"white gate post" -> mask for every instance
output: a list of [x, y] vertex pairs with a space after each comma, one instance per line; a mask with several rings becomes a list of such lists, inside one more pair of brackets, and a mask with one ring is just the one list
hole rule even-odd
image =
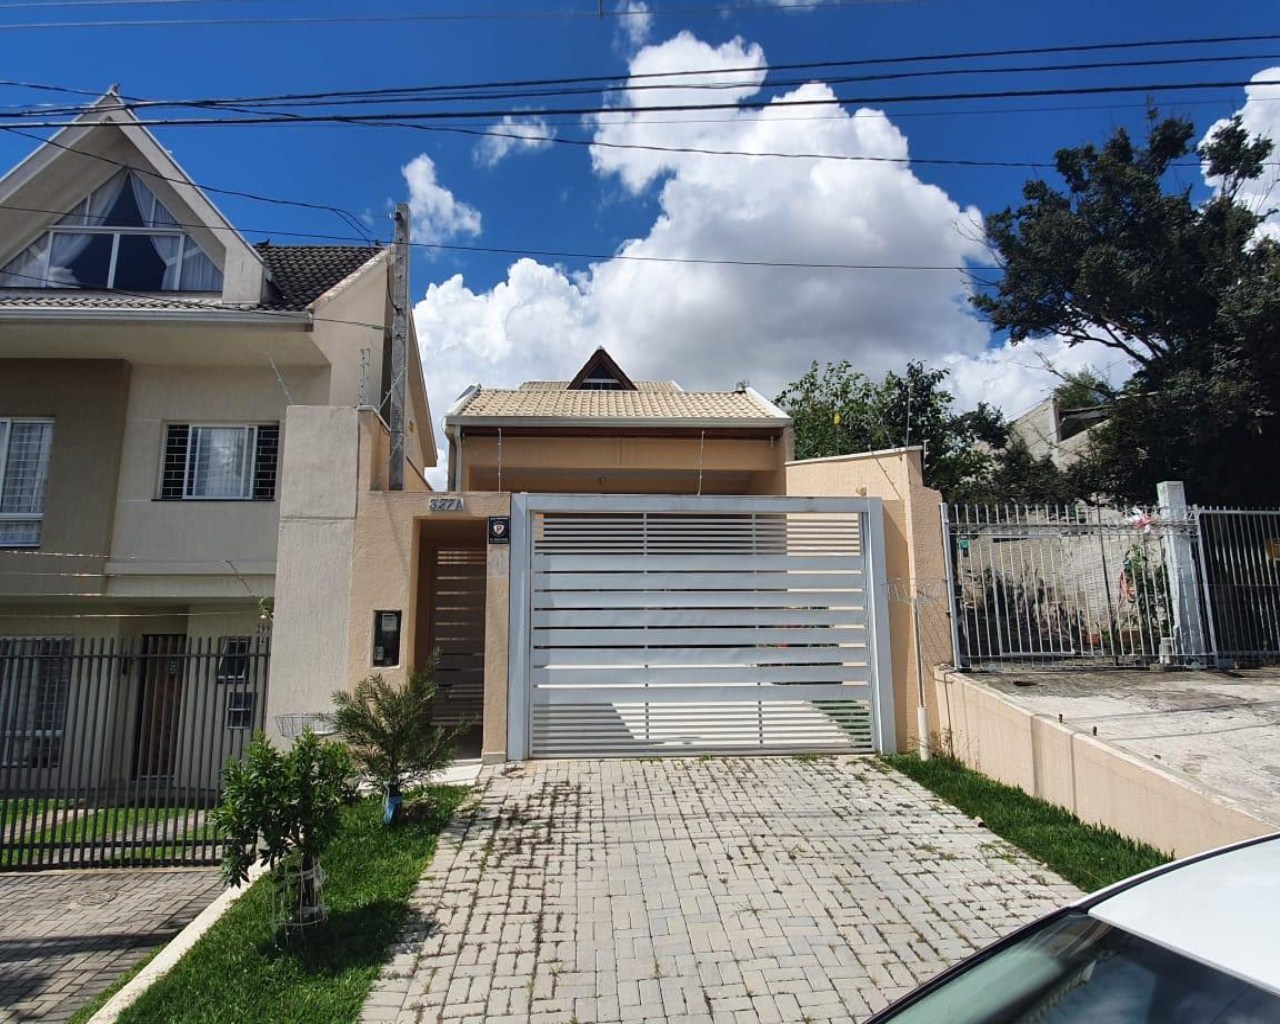
[[1206, 646], [1200, 591], [1196, 576], [1195, 557], [1188, 528], [1191, 521], [1183, 481], [1165, 481], [1157, 484], [1157, 497], [1161, 517], [1173, 527], [1162, 531], [1165, 564], [1172, 608], [1173, 625], [1177, 653], [1182, 656], [1209, 660], [1213, 654]]
[[507, 761], [527, 760], [530, 752], [530, 696], [531, 614], [530, 571], [532, 540], [531, 517], [527, 494], [512, 494], [510, 508], [509, 619], [507, 707]]
[[863, 514], [865, 549], [866, 595], [872, 676], [873, 739], [877, 753], [896, 753], [896, 725], [888, 607], [883, 504], [881, 498], [865, 498], [866, 508]]

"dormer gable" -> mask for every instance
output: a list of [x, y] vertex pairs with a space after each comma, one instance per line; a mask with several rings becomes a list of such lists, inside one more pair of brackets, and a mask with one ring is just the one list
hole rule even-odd
[[568, 385], [567, 390], [574, 391], [594, 390], [599, 391], [634, 391], [638, 390], [635, 384], [623, 371], [603, 347], [598, 347]]
[[0, 269], [0, 288], [76, 288], [145, 292], [194, 292], [222, 294], [223, 274], [194, 238], [145, 184], [141, 175], [132, 170], [121, 170], [89, 194]]
[[269, 296], [265, 267], [257, 251], [242, 237], [112, 90], [0, 180], [0, 288], [30, 290], [51, 288], [101, 290], [149, 294], [166, 292], [203, 293], [227, 304], [257, 305]]

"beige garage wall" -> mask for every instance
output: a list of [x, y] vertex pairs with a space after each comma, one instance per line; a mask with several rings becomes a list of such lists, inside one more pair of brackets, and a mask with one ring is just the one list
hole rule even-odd
[[[416, 667], [420, 577], [420, 543], [423, 524], [458, 520], [485, 521], [488, 516], [509, 514], [510, 495], [474, 492], [463, 495], [461, 512], [432, 508], [432, 499], [441, 498], [407, 470], [405, 491], [382, 491], [388, 448], [386, 429], [374, 412], [346, 407], [294, 407], [289, 408], [283, 455], [276, 610], [267, 730], [276, 733], [275, 715], [327, 711], [332, 693], [377, 672], [397, 683]], [[486, 596], [486, 635], [484, 752], [493, 759], [505, 757], [508, 617], [507, 550], [489, 548]], [[402, 611], [400, 664], [381, 668], [372, 665], [374, 611]]]
[[[915, 581], [924, 592], [940, 597], [920, 610], [923, 659], [927, 674], [938, 664], [949, 663], [952, 657], [949, 620], [945, 596], [945, 562], [940, 515], [941, 494], [922, 484], [922, 448], [913, 447], [786, 463], [788, 496], [874, 496], [883, 499], [886, 572], [891, 589], [889, 612], [898, 750], [917, 746], [918, 673], [910, 604], [892, 599], [896, 593]], [[932, 686], [925, 687], [931, 734], [939, 730], [938, 712]]]
[[979, 682], [955, 671], [939, 671], [934, 679], [942, 729], [955, 756], [979, 772], [1071, 811], [1087, 822], [1104, 826], [1178, 856], [1186, 856], [1229, 843], [1274, 831], [1273, 827], [1190, 782], [1099, 740], [1020, 707]]

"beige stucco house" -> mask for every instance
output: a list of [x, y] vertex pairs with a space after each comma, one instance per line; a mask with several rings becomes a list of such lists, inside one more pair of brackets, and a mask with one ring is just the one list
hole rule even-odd
[[[259, 628], [276, 591], [282, 447], [287, 445], [289, 407], [367, 407], [376, 419], [388, 393], [391, 248], [377, 245], [299, 246], [248, 242], [116, 97], [111, 93], [0, 179], [0, 744], [0, 764], [16, 764], [56, 745], [68, 715], [69, 660], [42, 657], [103, 640], [128, 641], [154, 651], [186, 653], [191, 637], [232, 660], [218, 665], [220, 680]], [[152, 712], [169, 715], [161, 729], [176, 734], [192, 714], [225, 713], [229, 726], [242, 730], [263, 716], [250, 697], [211, 712], [151, 698], [150, 690], [182, 684], [148, 676], [168, 673], [169, 662], [145, 670], [124, 658], [113, 676], [120, 746], [127, 748]], [[415, 342], [411, 337], [406, 449], [411, 475], [434, 465], [436, 448]]]
[[[686, 391], [673, 382], [633, 381], [604, 350], [595, 351], [572, 380], [528, 382], [516, 388], [469, 387], [443, 418], [450, 445], [449, 490], [436, 493], [410, 473], [403, 491], [386, 488], [389, 433], [377, 416], [354, 408], [290, 408], [282, 460], [280, 557], [267, 730], [314, 719], [328, 710], [331, 693], [376, 672], [398, 681], [439, 652], [437, 716], [474, 726], [461, 752], [486, 759], [729, 750], [888, 749], [905, 742], [916, 716], [898, 715], [916, 684], [909, 607], [890, 603], [890, 579], [942, 572], [936, 494], [921, 484], [919, 448], [834, 460], [795, 462], [790, 417], [752, 390]], [[946, 630], [932, 629], [928, 642], [945, 651]]]

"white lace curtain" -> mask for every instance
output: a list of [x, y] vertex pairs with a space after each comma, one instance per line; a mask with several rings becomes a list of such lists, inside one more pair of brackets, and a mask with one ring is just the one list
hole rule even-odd
[[[95, 266], [88, 273], [99, 279], [81, 280], [74, 266], [93, 244], [104, 246], [110, 235], [59, 231], [45, 234], [0, 270], [0, 287], [109, 287], [115, 283], [108, 280], [109, 257], [88, 261]], [[58, 222], [59, 227], [179, 227], [178, 222], [136, 173], [122, 170], [93, 192]], [[158, 234], [122, 236], [116, 262], [137, 258], [136, 246], [149, 245], [165, 266], [161, 280], [152, 285], [156, 290], [221, 291], [222, 273], [191, 237]], [[111, 215], [127, 183], [142, 223], [122, 223]], [[123, 242], [126, 236], [139, 241]]]

